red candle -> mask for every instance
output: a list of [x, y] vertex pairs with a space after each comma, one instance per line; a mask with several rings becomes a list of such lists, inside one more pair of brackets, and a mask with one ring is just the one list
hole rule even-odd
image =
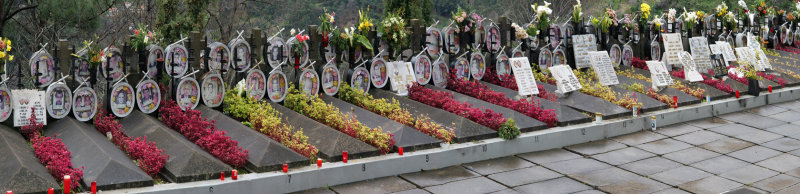
[[13, 191], [7, 191], [6, 194], [13, 194]]
[[284, 173], [288, 173], [288, 164], [283, 164], [283, 171]]
[[223, 181], [225, 180], [225, 174], [226, 173], [222, 172], [220, 174], [220, 180]]
[[343, 151], [343, 157], [342, 155], [343, 160], [341, 160], [345, 163], [349, 162], [348, 161], [348, 153], [347, 151]]
[[675, 104], [676, 109], [678, 106], [678, 97], [677, 96], [673, 96], [673, 100]]
[[768, 86], [768, 89], [769, 93], [772, 93], [772, 86], [770, 86], [772, 85]]
[[238, 180], [238, 171], [234, 169], [234, 170], [231, 171], [231, 176], [232, 180]]
[[740, 93], [739, 90], [736, 90], [735, 93], [735, 97], [738, 98], [740, 97]]
[[91, 192], [92, 194], [96, 194], [97, 193], [97, 189], [96, 182], [94, 181], [92, 182], [91, 183]]
[[402, 156], [404, 154], [404, 150], [403, 147], [398, 147], [398, 154]]
[[54, 194], [54, 189], [53, 188], [49, 188], [48, 190], [48, 194]]
[[69, 175], [65, 175], [63, 180], [64, 190], [64, 194], [69, 194], [70, 192], [70, 190], [71, 186], [70, 188], [71, 179]]
[[317, 161], [317, 165], [319, 169], [322, 165], [322, 159], [318, 158]]

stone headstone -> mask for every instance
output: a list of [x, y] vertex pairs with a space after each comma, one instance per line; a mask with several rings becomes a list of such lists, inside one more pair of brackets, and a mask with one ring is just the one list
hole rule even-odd
[[651, 74], [651, 78], [652, 84], [653, 86], [658, 87], [668, 86], [673, 84], [673, 81], [669, 73], [663, 63], [659, 61], [646, 61], [646, 63]]
[[591, 64], [590, 59], [588, 53], [591, 51], [597, 51], [596, 39], [593, 34], [585, 34], [583, 35], [572, 35], [573, 45], [573, 51], [575, 54], [575, 60], [577, 68], [588, 68]]
[[769, 60], [767, 56], [763, 50], [761, 49], [755, 49], [754, 48], [757, 59], [757, 63], [756, 64], [762, 69], [772, 69], [772, 65], [771, 65]]
[[549, 69], [555, 80], [559, 91], [565, 93], [581, 89], [582, 87], [580, 83], [577, 78], [569, 67], [570, 66], [559, 65], [561, 66], [557, 66], [551, 67]]
[[414, 71], [412, 64], [408, 62], [397, 61], [392, 63], [391, 68], [389, 68], [391, 85], [393, 91], [397, 91], [399, 95], [403, 96], [408, 95], [408, 87], [416, 82]]
[[720, 78], [728, 75], [727, 66], [727, 61], [724, 60], [724, 56], [720, 54], [714, 54], [716, 55], [711, 55], [712, 64], [714, 68], [714, 77]]
[[525, 64], [530, 64], [527, 57], [520, 57], [516, 58], [511, 58], [510, 60], [511, 66], [516, 82], [519, 93], [519, 95], [526, 96], [531, 95], [535, 95], [539, 93], [535, 78], [534, 77], [532, 71], [531, 66]]
[[728, 42], [721, 41], [717, 41], [716, 44], [719, 45], [722, 51], [722, 53], [726, 61], [732, 62], [733, 61], [737, 61], [736, 55], [735, 55], [734, 51], [731, 46]]
[[679, 33], [663, 33], [664, 50], [664, 54], [663, 59], [666, 65], [680, 65], [680, 54], [684, 51], [681, 37]]
[[592, 69], [594, 70], [598, 77], [601, 84], [604, 86], [614, 85], [619, 84], [619, 82], [611, 60], [607, 52], [603, 51], [599, 51], [595, 52], [589, 52], [592, 65]]
[[711, 61], [710, 56], [713, 53], [709, 49], [707, 38], [703, 37], [695, 37], [690, 39], [690, 45], [691, 55], [693, 56], [696, 67], [698, 71], [703, 71], [707, 70], [712, 69]]
[[692, 82], [703, 81], [703, 77], [702, 76], [699, 72], [696, 65], [692, 55], [687, 52], [682, 52], [680, 56], [681, 63], [683, 67], [685, 77], [688, 81]]
[[14, 127], [20, 127], [26, 125], [30, 123], [29, 119], [31, 115], [31, 108], [35, 108], [34, 113], [37, 119], [36, 122], [42, 124], [47, 125], [45, 103], [45, 91], [31, 90], [12, 90], [12, 105], [14, 110], [13, 113], [13, 119]]
[[753, 66], [759, 71], [764, 71], [764, 70], [761, 66], [756, 63], [759, 61], [757, 61], [755, 52], [751, 48], [747, 47], [739, 47], [735, 49], [738, 57], [739, 57], [738, 61], [741, 62], [746, 62]]

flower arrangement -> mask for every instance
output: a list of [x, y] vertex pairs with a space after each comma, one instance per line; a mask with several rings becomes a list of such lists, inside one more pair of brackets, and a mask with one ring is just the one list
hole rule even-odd
[[650, 5], [646, 3], [642, 3], [640, 6], [641, 17], [640, 18], [640, 23], [644, 24], [645, 23], [647, 22], [651, 15], [651, 7]]
[[282, 114], [267, 103], [248, 98], [244, 95], [238, 94], [237, 90], [228, 90], [225, 94], [224, 102], [226, 105], [224, 109], [225, 114], [229, 115], [241, 121], [246, 125], [297, 152], [304, 156], [314, 161], [319, 150], [314, 146], [307, 142], [308, 136], [304, 135], [302, 129], [297, 129], [281, 120]]
[[63, 183], [65, 174], [70, 176], [70, 190], [77, 189], [82, 178], [83, 174], [82, 166], [81, 169], [72, 167], [71, 157], [71, 153], [63, 142], [55, 135], [51, 137], [41, 135], [44, 125], [36, 122], [35, 110], [32, 106], [31, 111], [30, 124], [21, 127], [21, 132], [29, 141], [36, 157], [47, 169], [52, 176], [59, 182]]
[[[717, 89], [726, 93], [730, 93], [734, 91], [731, 85], [725, 83], [723, 80], [719, 79], [710, 79], [708, 76], [700, 74], [703, 78], [703, 81], [700, 82], [710, 86], [711, 86]], [[685, 79], [685, 72], [682, 70], [676, 70], [672, 72], [671, 71], [671, 75], [682, 79]], [[709, 74], [713, 74], [713, 70], [709, 70]]]
[[410, 33], [406, 28], [406, 22], [400, 15], [400, 13], [387, 13], [387, 15], [381, 23], [381, 30], [382, 34], [381, 38], [385, 41], [396, 51], [397, 51], [404, 47], [408, 44], [407, 40]]
[[670, 8], [667, 13], [666, 15], [667, 17], [667, 21], [671, 22], [675, 22], [676, 20], [676, 16], [677, 12], [674, 8]]
[[500, 133], [502, 127], [503, 134], [498, 134], [505, 139], [510, 139], [517, 138], [512, 133], [508, 133], [508, 131], [520, 131], [513, 123], [503, 117], [502, 118], [502, 113], [497, 113], [489, 109], [483, 110], [477, 108], [473, 108], [471, 104], [460, 102], [454, 99], [451, 93], [433, 90], [422, 86], [418, 84], [414, 84], [409, 90], [409, 98], [416, 101], [453, 113], [471, 120], [477, 123], [498, 131]]
[[623, 29], [624, 27], [626, 31], [631, 30], [638, 29], [636, 23], [633, 23], [632, 19], [631, 21], [631, 14], [624, 14], [624, 15], [623, 19], [620, 20], [620, 24], [621, 22]]
[[130, 43], [132, 48], [136, 51], [144, 51], [149, 44], [156, 41], [156, 34], [152, 31], [147, 30], [148, 26], [143, 24], [139, 24], [136, 29], [133, 30], [134, 35], [133, 39], [131, 39]]
[[600, 29], [602, 33], [608, 33], [610, 27], [615, 23], [610, 17], [607, 11], [603, 16], [599, 18], [597, 17], [592, 17], [590, 21], [591, 21], [591, 23], [595, 28]]
[[760, 16], [764, 16], [768, 13], [768, 9], [769, 9], [766, 4], [765, 0], [756, 0], [755, 5], [755, 9], [758, 13]]
[[714, 11], [715, 11], [715, 14], [718, 19], [722, 18], [726, 16], [728, 12], [728, 7], [725, 3], [725, 1], [722, 1], [720, 5], [717, 5], [717, 6]]
[[83, 48], [80, 50], [85, 50], [86, 54], [82, 56], [81, 56], [74, 54], [70, 54], [74, 57], [83, 59], [88, 61], [90, 66], [90, 69], [94, 69], [99, 66], [102, 62], [102, 58], [104, 54], [102, 50], [96, 45], [98, 44], [92, 44], [92, 42], [88, 41], [84, 41], [82, 42]]
[[162, 120], [166, 125], [182, 134], [189, 140], [193, 142], [209, 153], [227, 164], [236, 167], [240, 167], [245, 166], [249, 150], [245, 150], [238, 146], [238, 142], [226, 136], [226, 132], [217, 129], [214, 120], [210, 121], [203, 117], [199, 111], [190, 109], [186, 111], [182, 111], [175, 101], [169, 100], [165, 104], [159, 111]]
[[334, 37], [331, 41], [332, 44], [336, 45], [338, 49], [347, 50], [350, 48], [361, 46], [371, 51], [373, 48], [367, 37], [359, 33], [356, 33], [354, 26], [349, 28], [345, 28], [343, 33], [337, 30], [333, 32]]
[[453, 91], [467, 95], [490, 103], [508, 108], [524, 114], [528, 116], [536, 119], [545, 123], [550, 127], [553, 127], [558, 121], [553, 109], [543, 109], [537, 100], [536, 101], [525, 99], [521, 99], [515, 100], [505, 97], [505, 94], [491, 90], [486, 86], [475, 81], [469, 81], [461, 79], [457, 79], [456, 77], [455, 69], [451, 69], [451, 77], [448, 81], [447, 87]]
[[654, 18], [651, 22], [651, 23], [653, 27], [654, 31], [658, 32], [662, 32], [661, 29], [662, 23], [663, 25], [663, 20], [660, 18]]
[[284, 101], [284, 106], [317, 121], [376, 147], [383, 153], [389, 153], [395, 144], [394, 135], [383, 132], [381, 128], [370, 128], [359, 122], [355, 116], [341, 112], [338, 108], [331, 104], [327, 104], [317, 96], [312, 96], [306, 95], [292, 86]]
[[427, 115], [423, 115], [412, 117], [412, 114], [408, 110], [401, 107], [399, 102], [395, 99], [390, 100], [384, 99], [375, 99], [373, 96], [358, 89], [354, 89], [345, 83], [341, 87], [339, 94], [340, 99], [348, 102], [380, 115], [403, 124], [414, 128], [424, 133], [448, 143], [452, 142], [452, 141], [455, 136], [454, 127], [447, 127], [432, 121]]
[[164, 153], [163, 154], [164, 149], [159, 149], [154, 142], [147, 141], [147, 137], [139, 138], [132, 138], [127, 135], [122, 127], [115, 118], [115, 117], [101, 109], [98, 113], [94, 120], [94, 124], [97, 130], [103, 134], [111, 134], [111, 142], [118, 146], [122, 150], [126, 152], [131, 159], [146, 173], [151, 176], [156, 176], [163, 168], [170, 156]]
[[361, 35], [366, 36], [370, 30], [374, 27], [372, 18], [369, 17], [369, 13], [370, 9], [368, 6], [366, 10], [359, 10], [358, 15], [359, 13], [359, 24], [358, 29]]
[[639, 83], [635, 83], [631, 84], [626, 84], [622, 85], [622, 87], [628, 90], [645, 94], [649, 97], [650, 97], [670, 106], [672, 108], [677, 108], [673, 98], [669, 96], [662, 94], [657, 93], [656, 91], [651, 88], [645, 88], [645, 86]]
[[[518, 89], [514, 75], [508, 74], [502, 76], [504, 81], [501, 81], [496, 74], [494, 68], [487, 68], [486, 71], [487, 72], [483, 80], [484, 81], [506, 88], [511, 89], [517, 91]], [[557, 103], [557, 97], [554, 93], [546, 91], [546, 89], [541, 85], [537, 83], [537, 88], [539, 92], [538, 97], [552, 101]]]
[[471, 34], [476, 30], [482, 26], [482, 17], [475, 13], [468, 13], [458, 5], [457, 11], [451, 13], [453, 19], [459, 28], [458, 29], [459, 32], [467, 32]]
[[4, 63], [2, 68], [0, 68], [0, 74], [3, 74], [6, 68], [5, 67], [8, 61], [13, 61], [14, 57], [14, 56], [9, 54], [12, 48], [11, 44], [13, 43], [10, 40], [6, 38], [0, 37], [0, 61], [3, 61]]
[[328, 33], [332, 31], [333, 29], [333, 25], [335, 22], [335, 12], [331, 12], [329, 13], [327, 9], [323, 7], [323, 14], [318, 17], [320, 21], [320, 24], [318, 28], [318, 32], [324, 35], [322, 37], [326, 37]]
[[684, 21], [684, 25], [686, 26], [687, 31], [691, 31], [694, 26], [694, 25], [698, 23], [698, 17], [697, 12], [687, 12], [685, 8], [684, 7], [684, 12], [682, 15]]
[[744, 0], [739, 0], [738, 3], [738, 5], [742, 8], [739, 15], [744, 18], [747, 16], [745, 15], [749, 13], [749, 11], [748, 6]]
[[596, 73], [593, 71], [589, 71], [588, 70], [586, 74], [579, 70], [573, 70], [580, 83], [582, 87], [579, 91], [582, 93], [604, 99], [610, 102], [630, 110], [633, 110], [633, 107], [641, 107], [642, 103], [638, 102], [634, 95], [628, 94], [623, 95], [619, 100], [617, 97], [619, 94], [610, 88], [606, 86], [602, 86], [600, 82], [597, 79]]
[[[534, 78], [539, 82], [543, 82], [547, 83], [551, 85], [555, 85], [557, 84], [555, 79], [551, 76], [549, 74], [545, 74], [536, 70], [534, 70]], [[546, 70], [544, 71], [548, 71], [550, 70]]]
[[513, 24], [511, 25], [514, 30], [516, 38], [519, 40], [525, 40], [528, 36], [528, 34], [524, 28], [515, 23], [511, 23]]
[[550, 3], [546, 1], [544, 1], [544, 4], [545, 5], [541, 6], [537, 4], [530, 5], [533, 10], [535, 14], [536, 27], [537, 27], [539, 31], [541, 31], [546, 30], [550, 28], [550, 21], [549, 17], [552, 13], [552, 9], [549, 7]]
[[[309, 40], [309, 36], [308, 35], [296, 34], [294, 40], [289, 43], [291, 46], [292, 55], [295, 56], [302, 56], [306, 48], [305, 44], [303, 44], [303, 42]], [[294, 34], [296, 33], [295, 29], [291, 29], [289, 34]]]
[[763, 79], [762, 77], [758, 75], [758, 72], [755, 67], [747, 62], [743, 61], [739, 61], [739, 66], [729, 66], [728, 73], [730, 78], [735, 80], [746, 85], [748, 84], [748, 80], [759, 80]]
[[[704, 94], [705, 90], [701, 88], [692, 88], [686, 85], [682, 82], [678, 80], [674, 80], [674, 84], [669, 86], [670, 87], [681, 91], [685, 93], [700, 99], [704, 98], [703, 94]], [[651, 82], [651, 79], [641, 74], [634, 73], [632, 69], [629, 69], [625, 70], [621, 70], [617, 71], [617, 75], [622, 75], [627, 77], [644, 81]]]
[[572, 22], [576, 24], [580, 23], [580, 21], [583, 15], [582, 10], [582, 5], [580, 0], [576, 0], [577, 2], [574, 6], [573, 4], [572, 17]]

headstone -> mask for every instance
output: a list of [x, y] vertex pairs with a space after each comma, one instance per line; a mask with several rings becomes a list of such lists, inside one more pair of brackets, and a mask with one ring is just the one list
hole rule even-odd
[[408, 87], [416, 83], [416, 79], [414, 75], [412, 63], [408, 62], [397, 61], [392, 63], [393, 68], [390, 68], [391, 82], [392, 90], [398, 92], [398, 95], [403, 96], [408, 95]]
[[[226, 45], [219, 42], [214, 42], [209, 45], [210, 50], [209, 53], [209, 60], [208, 65], [209, 71], [227, 71], [231, 65], [231, 54], [230, 50]], [[277, 54], [279, 53], [274, 53]], [[275, 62], [277, 61], [272, 61]]]
[[748, 33], [747, 36], [747, 47], [748, 47], [755, 50], [757, 49], [761, 49], [760, 41], [757, 40], [755, 36], [750, 33]]
[[579, 81], [572, 71], [568, 66], [561, 65], [559, 66], [550, 67], [549, 69], [555, 80], [559, 91], [563, 93], [566, 93], [581, 89], [582, 87]]
[[686, 80], [690, 81], [691, 82], [703, 81], [703, 77], [702, 76], [698, 71], [697, 67], [694, 60], [693, 59], [692, 55], [685, 51], [681, 53], [680, 58], [681, 65], [683, 66], [684, 73]]
[[231, 64], [234, 69], [239, 72], [245, 72], [250, 69], [251, 65], [251, 48], [248, 42], [242, 38], [237, 38], [230, 41], [228, 46], [231, 51]]
[[680, 54], [684, 51], [681, 37], [679, 33], [663, 33], [664, 50], [665, 48], [664, 53], [663, 60], [665, 63], [665, 65], [680, 65]]
[[760, 49], [755, 49], [754, 48], [757, 59], [757, 63], [756, 63], [759, 67], [760, 69], [764, 69], [764, 70], [768, 69], [772, 69], [772, 67], [767, 56], [762, 49], [758, 48]]
[[595, 36], [592, 34], [587, 34], [583, 35], [572, 35], [573, 45], [573, 51], [575, 54], [575, 61], [578, 68], [588, 68], [591, 64], [588, 53], [592, 51], [597, 51], [597, 48]]
[[663, 63], [659, 61], [646, 61], [646, 63], [651, 74], [651, 78], [652, 84], [655, 87], [662, 87], [672, 85], [673, 83], [671, 76], [667, 70], [667, 69]]
[[321, 83], [323, 91], [326, 95], [333, 96], [338, 92], [341, 82], [342, 78], [341, 74], [338, 68], [332, 63], [328, 63], [327, 65], [323, 66], [321, 75], [322, 83]]
[[754, 52], [751, 48], [747, 47], [740, 47], [736, 48], [737, 57], [739, 57], [738, 61], [741, 62], [746, 62], [753, 66], [759, 71], [763, 71], [757, 63], [757, 60]]
[[36, 115], [36, 122], [42, 124], [47, 125], [47, 121], [45, 105], [45, 97], [46, 95], [44, 91], [24, 89], [25, 90], [13, 90], [12, 103], [14, 111], [13, 113], [14, 119], [14, 127], [19, 127], [30, 124], [31, 108], [35, 108], [34, 114]]
[[734, 51], [731, 46], [728, 42], [717, 41], [716, 44], [721, 48], [723, 56], [724, 56], [725, 60], [729, 62], [736, 61], [737, 61], [736, 55], [735, 55]]
[[510, 60], [511, 66], [516, 82], [519, 93], [522, 96], [535, 95], [539, 93], [535, 78], [534, 77], [530, 65], [524, 65], [526, 64], [530, 64], [527, 57], [521, 57], [517, 58], [511, 58]]
[[710, 56], [712, 54], [710, 50], [708, 45], [707, 38], [703, 37], [695, 37], [690, 39], [690, 45], [691, 55], [693, 56], [697, 71], [704, 71], [712, 69], [711, 61]]
[[607, 52], [603, 51], [598, 51], [594, 52], [589, 53], [592, 64], [592, 68], [597, 75], [601, 84], [604, 86], [619, 84], [619, 80], [618, 79], [611, 60]]
[[713, 54], [715, 55], [711, 55], [712, 64], [714, 68], [714, 77], [719, 78], [723, 77], [728, 75], [727, 66], [727, 62], [722, 54]]

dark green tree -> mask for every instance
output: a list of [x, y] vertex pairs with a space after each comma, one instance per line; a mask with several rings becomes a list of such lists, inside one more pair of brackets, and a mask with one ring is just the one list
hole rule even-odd
[[158, 0], [158, 10], [155, 24], [155, 28], [163, 37], [165, 43], [169, 44], [180, 39], [182, 34], [185, 38], [191, 30], [204, 32], [209, 16], [207, 9], [210, 3], [216, 2], [213, 0]]
[[384, 13], [387, 13], [400, 11], [403, 18], [407, 20], [410, 19], [419, 19], [422, 25], [427, 25], [431, 24], [433, 20], [432, 16], [433, 8], [433, 4], [431, 0], [384, 0]]

